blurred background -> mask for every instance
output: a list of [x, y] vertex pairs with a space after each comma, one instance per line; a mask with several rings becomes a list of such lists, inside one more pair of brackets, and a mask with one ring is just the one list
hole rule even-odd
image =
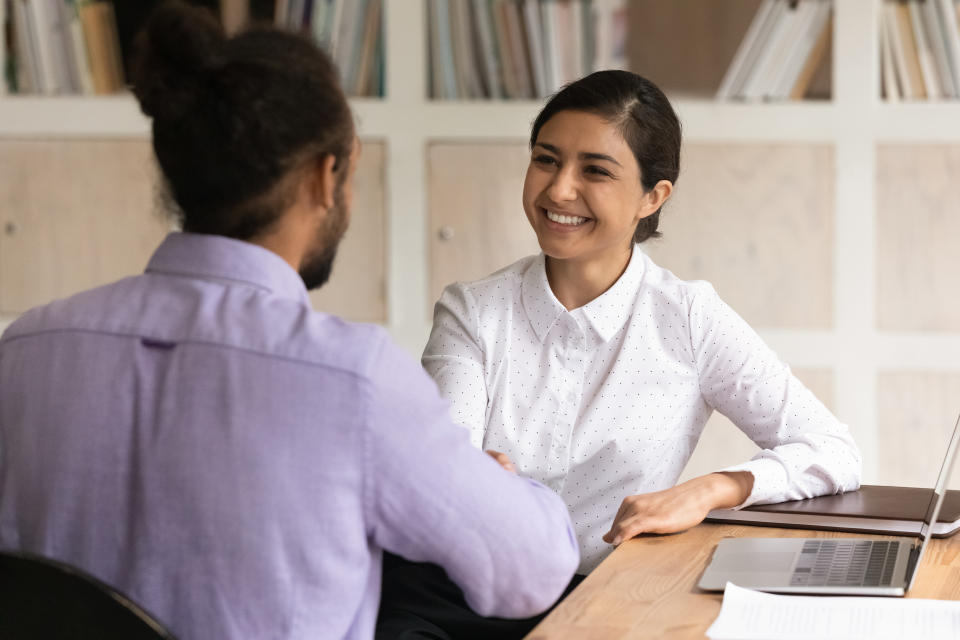
[[[529, 127], [543, 103], [559, 86], [598, 68], [626, 68], [648, 77], [665, 90], [680, 115], [685, 135], [680, 179], [661, 219], [662, 238], [641, 247], [683, 279], [707, 279], [851, 429], [862, 449], [866, 483], [931, 486], [960, 407], [960, 190], [960, 3], [951, 0], [292, 0], [207, 0], [229, 31], [256, 20], [310, 33], [336, 59], [363, 141], [352, 220], [329, 285], [312, 295], [315, 307], [354, 320], [382, 324], [415, 357], [429, 333], [432, 306], [445, 284], [481, 277], [539, 249], [520, 206]], [[4, 81], [0, 86], [0, 329], [32, 306], [141, 271], [170, 224], [159, 209], [149, 124], [124, 86], [132, 39], [157, 1], [0, 0]], [[748, 458], [757, 448], [720, 415], [713, 417], [684, 475], [691, 476]]]

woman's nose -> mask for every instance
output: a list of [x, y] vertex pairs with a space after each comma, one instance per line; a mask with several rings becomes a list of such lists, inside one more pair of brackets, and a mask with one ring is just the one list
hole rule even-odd
[[572, 171], [566, 168], [564, 168], [553, 175], [551, 182], [548, 188], [547, 194], [550, 199], [557, 203], [575, 200], [577, 196], [577, 183]]

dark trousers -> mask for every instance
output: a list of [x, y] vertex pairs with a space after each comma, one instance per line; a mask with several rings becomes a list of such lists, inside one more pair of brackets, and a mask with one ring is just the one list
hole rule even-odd
[[[461, 589], [449, 579], [441, 567], [428, 563], [412, 563], [398, 556], [384, 552], [381, 602], [374, 640], [489, 640], [494, 638], [500, 640], [521, 639], [543, 619], [549, 611], [535, 617], [518, 620], [482, 617], [472, 611], [466, 603]], [[575, 575], [561, 598], [565, 596], [586, 577]]]

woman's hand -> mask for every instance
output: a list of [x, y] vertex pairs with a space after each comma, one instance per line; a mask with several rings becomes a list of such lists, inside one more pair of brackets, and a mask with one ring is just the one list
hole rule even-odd
[[735, 507], [745, 501], [750, 494], [753, 484], [753, 475], [748, 472], [720, 472], [697, 477], [667, 490], [645, 494], [630, 496], [624, 499], [609, 532], [603, 536], [603, 540], [614, 545], [642, 533], [671, 533], [685, 530], [699, 524], [711, 509]]
[[484, 451], [495, 460], [507, 471], [513, 473], [517, 473], [514, 465], [510, 459], [506, 454], [492, 450]]

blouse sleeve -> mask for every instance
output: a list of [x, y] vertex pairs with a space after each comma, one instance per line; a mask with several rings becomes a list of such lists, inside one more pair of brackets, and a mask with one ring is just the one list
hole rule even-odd
[[714, 408], [729, 418], [762, 449], [752, 460], [722, 471], [750, 471], [754, 477], [753, 491], [740, 508], [756, 503], [774, 503], [854, 490], [860, 486], [861, 457], [848, 429], [801, 383], [739, 315], [721, 300], [712, 287], [705, 283], [692, 297], [690, 307], [692, 343], [703, 397]]
[[467, 289], [462, 284], [453, 284], [446, 288], [435, 306], [432, 330], [420, 363], [437, 384], [441, 396], [451, 404], [451, 419], [469, 430], [471, 444], [482, 449], [486, 420], [487, 394], [483, 364], [483, 354], [477, 333], [478, 319], [475, 302]]

